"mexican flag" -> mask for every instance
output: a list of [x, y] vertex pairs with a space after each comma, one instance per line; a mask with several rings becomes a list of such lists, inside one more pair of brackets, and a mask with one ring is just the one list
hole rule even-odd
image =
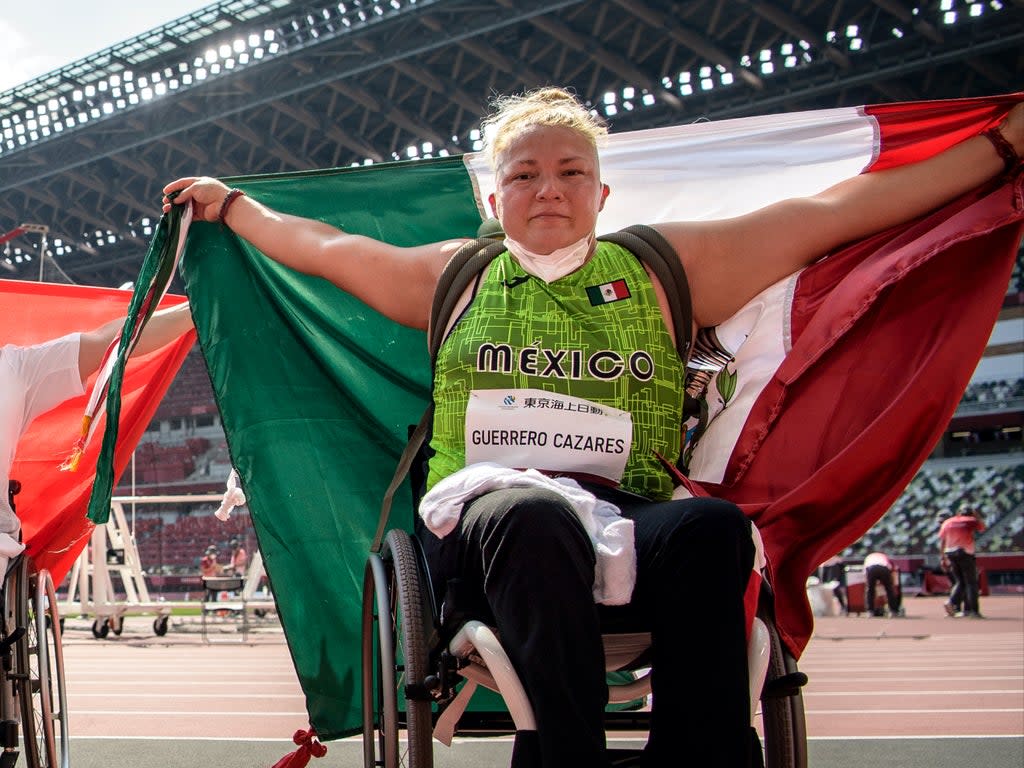
[[631, 295], [626, 281], [621, 279], [607, 283], [587, 288], [588, 297], [592, 306], [597, 306], [629, 298]]
[[[1021, 177], [995, 182], [928, 216], [838, 251], [757, 297], [722, 329], [732, 358], [705, 397], [706, 419], [690, 430], [689, 457], [694, 488], [738, 501], [763, 532], [777, 593], [779, 620], [788, 643], [799, 654], [812, 628], [803, 582], [816, 565], [861, 536], [887, 509], [927, 456], [957, 405], [1001, 308], [1022, 230]], [[429, 368], [424, 334], [396, 325], [322, 279], [294, 273], [262, 256], [223, 227], [197, 222], [190, 230], [181, 268], [234, 461], [241, 477], [290, 649], [307, 701], [310, 722], [323, 740], [346, 736], [360, 729], [360, 605], [364, 566], [382, 499], [408, 434], [429, 401]], [[997, 98], [838, 109], [714, 122], [612, 135], [602, 153], [602, 173], [613, 191], [598, 226], [598, 235], [630, 224], [734, 216], [785, 197], [815, 193], [846, 177], [922, 159], [995, 124], [1023, 94]], [[230, 183], [275, 209], [325, 221], [403, 246], [476, 234], [493, 181], [482, 157], [470, 156], [292, 174], [235, 178]], [[404, 488], [394, 503], [391, 526], [411, 527], [411, 502]], [[614, 301], [618, 289], [609, 284], [595, 298]]]

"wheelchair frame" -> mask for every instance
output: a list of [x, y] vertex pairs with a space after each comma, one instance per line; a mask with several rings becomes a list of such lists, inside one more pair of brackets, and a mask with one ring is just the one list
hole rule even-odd
[[0, 768], [10, 768], [16, 764], [19, 753], [19, 741], [29, 768], [69, 768], [69, 740], [61, 629], [54, 586], [49, 572], [45, 568], [32, 574], [30, 557], [22, 555], [12, 560], [3, 588], [4, 619], [0, 632], [0, 678]]
[[[405, 530], [390, 529], [379, 552], [368, 556], [364, 576], [362, 615], [362, 701], [364, 768], [432, 768], [434, 727], [456, 698], [456, 686], [463, 678], [501, 692], [516, 730], [531, 727], [533, 713], [519, 680], [490, 630], [473, 621], [468, 640], [464, 631], [443, 646], [430, 582], [418, 543]], [[769, 592], [760, 602], [754, 628], [760, 639], [751, 644], [754, 655], [767, 653], [767, 659], [751, 658], [752, 678], [756, 675], [755, 665], [765, 668], [759, 696], [765, 768], [807, 768], [806, 730], [801, 689], [807, 679], [781, 641], [774, 623]], [[620, 697], [611, 686], [609, 700], [628, 701], [649, 691], [642, 679], [628, 684]], [[629, 728], [647, 729], [649, 722], [645, 712], [629, 712]], [[475, 729], [487, 732], [509, 732], [509, 716], [496, 719], [497, 725]], [[452, 731], [462, 709], [456, 703], [456, 717], [440, 728]], [[404, 726], [407, 735], [405, 752], [400, 751], [399, 730]], [[622, 728], [614, 713], [608, 713], [608, 723]], [[621, 659], [609, 663], [614, 670], [622, 666]], [[607, 656], [608, 639], [621, 636], [605, 635]], [[631, 635], [628, 643], [635, 644], [637, 635]]]
[[[0, 601], [3, 605], [3, 619], [0, 623], [0, 768], [14, 768], [22, 749], [29, 768], [69, 768], [69, 738], [61, 622], [53, 580], [48, 570], [34, 568], [31, 558], [24, 553], [10, 560], [0, 588]], [[15, 497], [22, 487], [17, 480], [9, 480], [8, 498], [11, 509], [15, 509]]]

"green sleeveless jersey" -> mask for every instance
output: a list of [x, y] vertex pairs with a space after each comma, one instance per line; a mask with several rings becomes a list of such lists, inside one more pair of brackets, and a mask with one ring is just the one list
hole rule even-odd
[[549, 284], [526, 273], [506, 250], [485, 271], [478, 292], [441, 346], [436, 359], [433, 392], [435, 406], [427, 487], [466, 466], [467, 411], [472, 393], [480, 391], [538, 391], [577, 398], [601, 408], [620, 409], [631, 416], [632, 432], [620, 485], [627, 490], [655, 499], [669, 498], [674, 484], [655, 453], [674, 464], [679, 457], [685, 369], [662, 315], [650, 277], [634, 254], [615, 244], [599, 241], [594, 256], [580, 269]]

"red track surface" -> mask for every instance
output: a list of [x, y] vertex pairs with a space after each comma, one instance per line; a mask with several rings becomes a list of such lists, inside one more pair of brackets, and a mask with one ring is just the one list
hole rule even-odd
[[[811, 678], [805, 694], [809, 738], [1024, 735], [1024, 595], [982, 598], [986, 620], [946, 619], [939, 598], [908, 598], [906, 618], [820, 617], [815, 635], [799, 665]], [[267, 629], [251, 635], [248, 644], [203, 644], [196, 625], [174, 625], [163, 639], [152, 636], [151, 617], [127, 618], [123, 635], [96, 641], [88, 630], [90, 622], [69, 619], [64, 642], [72, 737], [169, 738], [288, 739], [294, 731], [307, 725], [304, 703], [281, 632]]]
[[906, 618], [884, 619], [864, 616], [818, 618], [815, 635], [799, 665], [811, 679], [804, 696], [809, 737], [1023, 735], [1024, 731], [1024, 596], [982, 597], [983, 620], [945, 617], [941, 598], [908, 598], [905, 602]]

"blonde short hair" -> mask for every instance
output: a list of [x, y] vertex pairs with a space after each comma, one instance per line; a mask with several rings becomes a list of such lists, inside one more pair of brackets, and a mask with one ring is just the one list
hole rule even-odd
[[497, 97], [492, 103], [493, 113], [483, 120], [481, 126], [485, 141], [485, 152], [493, 170], [498, 167], [498, 157], [517, 137], [530, 128], [537, 126], [552, 126], [569, 128], [587, 139], [596, 151], [600, 140], [607, 134], [607, 126], [601, 118], [594, 114], [571, 93], [565, 89], [556, 87], [547, 87], [527, 93]]

